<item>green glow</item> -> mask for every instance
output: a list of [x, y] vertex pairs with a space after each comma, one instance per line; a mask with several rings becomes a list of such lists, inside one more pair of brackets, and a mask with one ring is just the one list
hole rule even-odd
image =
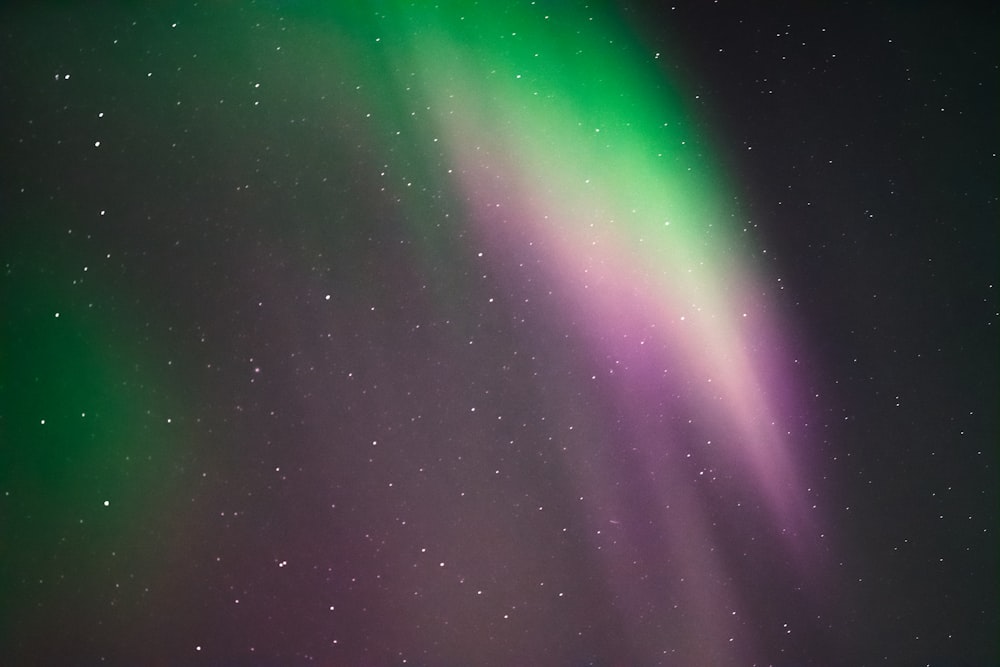
[[[135, 594], [114, 585], [128, 583], [116, 563], [128, 563], [129, 573], [138, 575], [155, 560], [159, 545], [148, 538], [162, 527], [164, 516], [174, 508], [178, 488], [173, 467], [185, 445], [169, 407], [176, 402], [164, 391], [163, 362], [153, 360], [147, 342], [130, 340], [117, 333], [138, 330], [126, 312], [98, 312], [86, 302], [99, 290], [100, 273], [114, 270], [110, 263], [91, 266], [67, 250], [75, 239], [47, 239], [45, 246], [21, 242], [4, 269], [5, 311], [0, 327], [0, 517], [5, 542], [0, 549], [0, 595], [8, 600], [33, 599], [92, 600]], [[41, 613], [41, 608], [17, 609], [8, 604], [3, 612], [20, 614], [23, 620]]]

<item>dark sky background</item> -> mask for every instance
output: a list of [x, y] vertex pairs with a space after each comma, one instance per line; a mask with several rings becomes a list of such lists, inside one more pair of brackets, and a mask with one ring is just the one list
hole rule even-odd
[[559, 3], [412, 3], [226, 2], [171, 3], [152, 9], [111, 1], [83, 9], [71, 2], [0, 9], [0, 664], [127, 665], [993, 665], [998, 664], [997, 301], [1000, 12], [989, 3], [635, 3], [567, 7]]
[[[864, 599], [851, 613], [854, 626], [842, 645], [851, 646], [841, 664], [865, 664], [884, 652], [886, 664], [991, 664], [997, 660], [996, 625], [996, 534], [997, 354], [995, 281], [997, 274], [997, 52], [990, 35], [997, 25], [997, 10], [973, 2], [948, 6], [920, 3], [830, 3], [825, 9], [699, 12], [686, 45], [695, 51], [713, 116], [730, 138], [753, 149], [736, 155], [750, 214], [767, 238], [777, 270], [788, 277], [787, 297], [809, 337], [814, 371], [832, 397], [825, 439], [831, 473], [837, 476], [838, 519], [851, 536], [850, 553], [859, 559], [850, 584]], [[803, 31], [814, 38], [801, 47]]]

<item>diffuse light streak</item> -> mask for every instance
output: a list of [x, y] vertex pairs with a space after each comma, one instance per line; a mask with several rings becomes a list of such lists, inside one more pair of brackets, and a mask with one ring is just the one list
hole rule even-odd
[[[789, 447], [796, 444], [783, 433], [783, 407], [775, 402], [787, 388], [767, 386], [783, 378], [767, 364], [781, 352], [778, 322], [768, 309], [760, 279], [742, 258], [722, 173], [712, 165], [706, 143], [694, 132], [687, 104], [665, 91], [670, 85], [615, 22], [560, 7], [549, 17], [538, 7], [499, 12], [468, 5], [460, 11], [393, 8], [401, 34], [388, 35], [405, 80], [422, 94], [475, 226], [474, 233], [513, 295], [525, 290], [514, 268], [529, 245], [539, 253], [566, 306], [562, 315], [576, 324], [591, 359], [615, 359], [614, 376], [599, 379], [620, 420], [629, 425], [637, 467], [623, 467], [612, 450], [568, 454], [565, 461], [592, 500], [595, 535], [613, 530], [619, 535], [603, 560], [638, 655], [653, 655], [660, 644], [701, 665], [747, 655], [752, 633], [740, 636], [739, 593], [726, 583], [727, 563], [715, 546], [728, 538], [710, 517], [705, 488], [693, 485], [683, 461], [691, 442], [663, 421], [698, 421], [693, 432], [716, 443], [697, 455], [704, 466], [731, 480], [721, 486], [735, 509], [739, 497], [763, 503], [793, 562], [806, 571], [808, 520]], [[663, 582], [648, 589], [623, 572], [628, 554], [639, 554]], [[653, 513], [632, 516], [620, 486], [639, 487]], [[662, 590], [674, 590], [689, 611], [682, 624], [673, 620]], [[601, 470], [586, 464], [594, 459], [609, 462]], [[661, 635], [651, 627], [672, 627]]]

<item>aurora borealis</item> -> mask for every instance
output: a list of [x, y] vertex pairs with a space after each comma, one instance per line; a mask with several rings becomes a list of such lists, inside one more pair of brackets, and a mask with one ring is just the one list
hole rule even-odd
[[[153, 9], [112, 2], [87, 12], [57, 3], [4, 12], [0, 90], [4, 97], [0, 357], [0, 645], [13, 664], [316, 665], [670, 665], [987, 664], [996, 659], [996, 257], [996, 128], [981, 130], [996, 104], [995, 55], [981, 16], [884, 9], [755, 12], [722, 3], [657, 7], [646, 4], [315, 2], [179, 3]], [[937, 60], [913, 48], [928, 26], [945, 26]], [[940, 81], [953, 122], [926, 115]], [[852, 106], [871, 89], [872, 109]]]

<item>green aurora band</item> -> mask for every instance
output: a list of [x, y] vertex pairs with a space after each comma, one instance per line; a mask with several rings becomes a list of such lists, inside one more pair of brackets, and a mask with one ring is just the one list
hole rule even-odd
[[[799, 473], [801, 438], [785, 421], [798, 409], [786, 321], [766, 293], [768, 278], [750, 260], [730, 177], [712, 157], [724, 149], [699, 131], [698, 105], [668, 66], [677, 56], [647, 52], [628, 20], [611, 10], [560, 3], [386, 2], [292, 2], [271, 8], [200, 8], [177, 19], [205, 55], [163, 85], [178, 102], [134, 122], [156, 126], [192, 107], [205, 110], [187, 140], [205, 151], [189, 170], [163, 174], [164, 188], [192, 192], [200, 173], [245, 174], [245, 189], [267, 193], [273, 173], [288, 179], [292, 166], [280, 151], [323, 160], [324, 153], [350, 154], [363, 169], [378, 168], [378, 185], [353, 194], [359, 199], [385, 194], [392, 202], [372, 214], [404, 217], [430, 298], [462, 304], [472, 292], [465, 277], [488, 272], [516, 303], [533, 299], [541, 279], [562, 297], [551, 321], [584, 337], [588, 359], [606, 361], [611, 370], [598, 388], [559, 388], [540, 409], [563, 414], [595, 433], [607, 428], [600, 416], [560, 399], [601, 394], [632, 426], [633, 449], [650, 478], [633, 479], [617, 464], [621, 453], [592, 444], [561, 462], [586, 503], [593, 531], [622, 522], [620, 541], [686, 582], [676, 595], [691, 612], [679, 626], [665, 603], [624, 572], [620, 548], [603, 551], [601, 564], [632, 654], [651, 659], [669, 644], [676, 664], [730, 664], [753, 653], [753, 628], [741, 622], [751, 605], [719, 577], [730, 565], [708, 545], [724, 542], [700, 490], [690, 490], [680, 466], [684, 427], [661, 426], [657, 420], [682, 418], [713, 445], [700, 455], [710, 466], [742, 476], [729, 482], [749, 504], [760, 503], [795, 577], [821, 579], [823, 567]], [[189, 387], [189, 375], [174, 366], [156, 305], [146, 304], [141, 288], [120, 294], [113, 314], [89, 307], [83, 294], [97, 295], [120, 283], [114, 256], [95, 266], [71, 234], [52, 240], [18, 239], [16, 262], [7, 261], [0, 347], [0, 468], [4, 487], [1, 595], [9, 600], [50, 596], [45, 580], [55, 575], [78, 581], [67, 609], [88, 608], [116, 595], [141, 606], [145, 581], [182, 581], [196, 566], [184, 562], [184, 544], [207, 536], [184, 530], [204, 489], [187, 462], [206, 459], [205, 403], [219, 400], [224, 388]], [[335, 238], [351, 225], [334, 214], [307, 222], [282, 249], [285, 220], [307, 209], [298, 201], [291, 213], [274, 203], [273, 228], [231, 230], [251, 246], [295, 252]], [[204, 13], [244, 12], [242, 22], [282, 26], [254, 44], [205, 29]], [[252, 59], [255, 77], [239, 84], [224, 113], [202, 86], [225, 75], [222, 63]], [[276, 112], [277, 100], [291, 108], [304, 99], [318, 105], [312, 116], [274, 131], [263, 118]], [[620, 488], [637, 486], [671, 511], [633, 518]], [[2, 627], [73, 623], [6, 604]], [[245, 190], [237, 176], [219, 185], [222, 212], [239, 211]], [[84, 213], [49, 210], [39, 214], [53, 228]], [[455, 340], [470, 338], [475, 318], [458, 313]], [[268, 146], [269, 158], [240, 147], [244, 135]], [[156, 614], [141, 620], [143, 637], [158, 638]], [[76, 572], [51, 564], [63, 552], [73, 552]], [[330, 178], [350, 181], [352, 160], [344, 160]], [[182, 612], [170, 592], [158, 615]], [[114, 644], [114, 624], [106, 637], [86, 637], [90, 645]], [[155, 168], [124, 161], [115, 173]], [[198, 210], [200, 201], [183, 201], [178, 211]], [[378, 289], [360, 284], [363, 303]], [[107, 78], [132, 74], [127, 63]], [[134, 564], [123, 579], [118, 561]], [[111, 212], [141, 219], [141, 210]], [[407, 623], [404, 610], [387, 625]], [[272, 61], [260, 55], [283, 49]]]

